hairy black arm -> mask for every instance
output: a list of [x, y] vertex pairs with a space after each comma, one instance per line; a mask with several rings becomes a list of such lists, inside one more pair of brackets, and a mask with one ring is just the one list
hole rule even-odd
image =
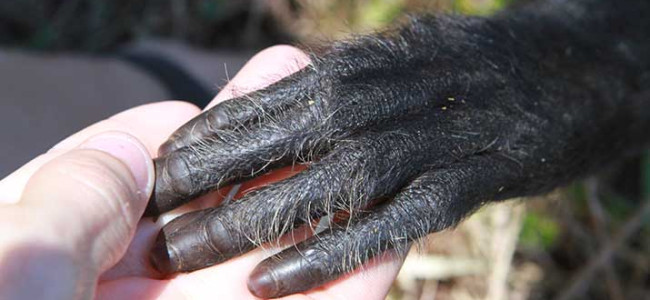
[[456, 16], [421, 16], [392, 31], [335, 43], [321, 54], [314, 54], [312, 65], [264, 89], [218, 105], [181, 127], [160, 150], [161, 156], [156, 160], [157, 182], [147, 213], [154, 216], [221, 186], [251, 178], [261, 172], [300, 161], [308, 163], [308, 168], [295, 176], [250, 193], [235, 202], [181, 216], [162, 229], [152, 254], [152, 262], [163, 272], [189, 271], [222, 262], [291, 231], [297, 226], [341, 210], [350, 213], [350, 219], [259, 264], [248, 285], [257, 296], [275, 297], [307, 290], [334, 279], [388, 249], [405, 250], [410, 241], [454, 225], [483, 204], [512, 197], [539, 194], [594, 171], [622, 156], [645, 149], [650, 138], [650, 2], [643, 0], [618, 1], [610, 0], [556, 0], [527, 4], [488, 18]]

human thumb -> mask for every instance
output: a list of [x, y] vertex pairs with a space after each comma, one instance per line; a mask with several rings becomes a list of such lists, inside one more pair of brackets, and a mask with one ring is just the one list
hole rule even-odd
[[[9, 288], [17, 298], [46, 299], [92, 298], [98, 276], [118, 261], [124, 254], [132, 238], [153, 186], [153, 165], [147, 149], [136, 139], [128, 134], [117, 132], [107, 132], [91, 138], [76, 149], [60, 156], [46, 164], [31, 177], [25, 188], [20, 202], [13, 208], [3, 208], [5, 214], [11, 212], [9, 216], [1, 216], [23, 226], [15, 226], [11, 237], [0, 238], [0, 288], [0, 299], [5, 295], [2, 288]], [[7, 275], [12, 267], [16, 269], [8, 280]]]

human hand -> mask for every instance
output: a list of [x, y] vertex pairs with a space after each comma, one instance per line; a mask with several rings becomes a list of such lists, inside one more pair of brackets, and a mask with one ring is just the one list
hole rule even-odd
[[[175, 128], [199, 113], [198, 109], [185, 103], [165, 102], [134, 108], [92, 126], [70, 137], [0, 182], [0, 202], [8, 205], [0, 206], [1, 226], [0, 249], [23, 249], [20, 254], [56, 254], [68, 260], [45, 255], [42, 262], [25, 265], [24, 260], [6, 254], [13, 251], [0, 250], [0, 287], [8, 286], [12, 289], [0, 288], [7, 296], [26, 297], [46, 292], [49, 299], [68, 299], [71, 294], [79, 298], [87, 298], [95, 292], [99, 299], [146, 299], [211, 298], [244, 299], [253, 297], [246, 287], [247, 275], [269, 252], [257, 250], [221, 265], [167, 279], [161, 279], [148, 263], [147, 254], [160, 225], [149, 219], [141, 220], [136, 226], [131, 216], [141, 214], [144, 202], [140, 197], [150, 192], [150, 183], [136, 197], [134, 177], [141, 178], [142, 170], [132, 173], [120, 159], [99, 151], [81, 150], [88, 142], [108, 136], [126, 138], [128, 145], [144, 151], [143, 157], [154, 156], [158, 147]], [[383, 298], [399, 267], [399, 260], [387, 257], [364, 270], [327, 286], [307, 293], [311, 298]], [[230, 98], [240, 88], [255, 88], [268, 84], [272, 76], [281, 77], [277, 69], [289, 71], [286, 64], [294, 63], [301, 54], [293, 48], [276, 47], [261, 53], [253, 59], [214, 101]], [[95, 194], [88, 197], [78, 185], [71, 185], [75, 179], [52, 175], [62, 164], [65, 168], [81, 159], [91, 159], [91, 163], [75, 174], [95, 174], [95, 177], [84, 178], [96, 184], [97, 190], [87, 190]], [[110, 203], [130, 203], [128, 216], [115, 213], [108, 215], [103, 209], [108, 202], [103, 191], [117, 193]], [[190, 210], [210, 205], [215, 201], [214, 197], [205, 197], [184, 209]], [[101, 238], [100, 232], [111, 232], [111, 225], [121, 229], [120, 234], [110, 235], [110, 240]], [[100, 254], [92, 255], [96, 240], [107, 248]], [[77, 277], [63, 277], [62, 271], [67, 269]], [[139, 158], [129, 166], [145, 161], [149, 171], [148, 159]], [[9, 264], [17, 266], [19, 270], [4, 268]], [[47, 199], [41, 199], [42, 191], [47, 191]], [[44, 253], [39, 245], [49, 246]], [[131, 138], [115, 131], [130, 133]], [[91, 255], [93, 260], [80, 259]], [[92, 205], [94, 199], [102, 205]], [[120, 144], [104, 143], [113, 146]]]
[[[134, 233], [153, 186], [153, 165], [149, 154], [144, 145], [131, 136], [117, 132], [96, 135], [80, 145], [42, 165], [28, 180], [17, 203], [0, 206], [0, 299], [86, 299], [93, 295], [99, 275], [116, 263], [123, 255]], [[2, 196], [7, 196], [11, 187], [3, 184]]]

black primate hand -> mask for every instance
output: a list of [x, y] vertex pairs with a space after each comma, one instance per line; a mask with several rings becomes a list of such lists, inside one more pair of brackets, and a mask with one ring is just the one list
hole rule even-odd
[[312, 65], [264, 89], [217, 105], [179, 129], [160, 150], [162, 156], [156, 160], [157, 180], [153, 198], [148, 209], [149, 216], [163, 213], [213, 189], [295, 162], [308, 162], [306, 171], [248, 194], [238, 201], [181, 216], [165, 226], [159, 236], [151, 260], [164, 273], [195, 270], [228, 260], [316, 219], [345, 210], [351, 218], [261, 263], [250, 277], [249, 288], [260, 297], [275, 297], [304, 291], [334, 279], [388, 249], [404, 250], [411, 241], [451, 226], [486, 202], [543, 192], [592, 171], [623, 154], [644, 148], [650, 136], [644, 132], [650, 128], [650, 20], [642, 14], [650, 12], [648, 1], [633, 0], [617, 6], [615, 1], [586, 0], [535, 4], [488, 18], [452, 17], [416, 17], [396, 31], [335, 44], [319, 55], [314, 55]]

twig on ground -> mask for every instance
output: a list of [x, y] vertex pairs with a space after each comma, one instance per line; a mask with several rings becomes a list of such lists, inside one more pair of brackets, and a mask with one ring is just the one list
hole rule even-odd
[[[585, 182], [587, 205], [592, 218], [593, 224], [598, 242], [601, 247], [610, 243], [611, 238], [607, 228], [609, 220], [609, 216], [601, 204], [601, 200], [598, 194], [599, 187], [597, 179], [592, 177]], [[619, 279], [610, 257], [603, 267], [605, 278], [610, 299], [615, 300], [624, 300], [624, 295], [623, 290]], [[593, 256], [593, 252], [589, 254]]]
[[608, 244], [602, 246], [596, 255], [592, 257], [588, 263], [581, 269], [571, 282], [572, 282], [567, 288], [562, 291], [556, 299], [563, 300], [573, 299], [588, 286], [595, 272], [609, 261], [612, 256], [633, 234], [642, 225], [643, 219], [647, 213], [650, 213], [650, 199], [646, 199], [642, 204], [638, 211], [625, 222], [623, 226], [613, 237]]

